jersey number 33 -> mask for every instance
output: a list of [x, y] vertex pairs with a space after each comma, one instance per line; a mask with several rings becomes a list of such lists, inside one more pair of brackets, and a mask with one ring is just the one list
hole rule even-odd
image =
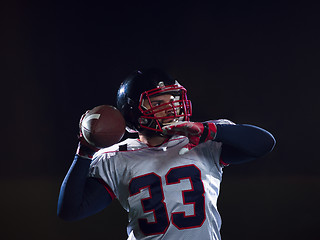
[[[172, 168], [170, 169], [165, 176], [165, 184], [168, 185], [178, 184], [183, 179], [189, 180], [192, 188], [181, 192], [183, 201], [183, 204], [192, 204], [194, 209], [194, 214], [186, 216], [185, 212], [173, 212], [171, 218], [172, 224], [180, 230], [199, 227], [204, 223], [206, 217], [204, 207], [205, 202], [204, 193], [204, 187], [201, 178], [201, 171], [194, 165], [188, 165]], [[141, 218], [138, 220], [141, 231], [146, 235], [164, 234], [170, 223], [169, 219], [163, 191], [161, 177], [153, 172], [145, 175], [139, 176], [132, 179], [129, 185], [130, 196], [139, 194], [142, 189], [148, 188], [150, 196], [146, 198], [141, 199], [142, 208], [145, 213], [153, 212], [155, 222], [150, 222], [145, 218]]]

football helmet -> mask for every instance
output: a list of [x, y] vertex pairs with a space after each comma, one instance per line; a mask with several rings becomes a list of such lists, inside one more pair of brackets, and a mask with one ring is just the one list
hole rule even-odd
[[[150, 130], [162, 133], [162, 128], [165, 124], [162, 122], [172, 123], [182, 121], [189, 121], [192, 111], [191, 101], [187, 99], [187, 90], [169, 75], [165, 72], [159, 69], [148, 69], [144, 70], [138, 70], [129, 75], [120, 85], [117, 95], [117, 107], [125, 118], [128, 132], [141, 132], [145, 130]], [[172, 96], [170, 102], [161, 104], [157, 106], [152, 106], [150, 98], [161, 95], [164, 94], [171, 94]], [[163, 111], [170, 113], [160, 117], [158, 113]], [[171, 119], [169, 120], [164, 121], [164, 119]]]

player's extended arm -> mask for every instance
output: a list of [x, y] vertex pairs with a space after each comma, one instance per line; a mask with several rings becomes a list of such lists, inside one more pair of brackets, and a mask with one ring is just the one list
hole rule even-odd
[[58, 202], [57, 211], [57, 215], [61, 218], [69, 221], [78, 220], [94, 214], [105, 208], [109, 204], [110, 204], [113, 198], [102, 184], [97, 179], [88, 177], [89, 168], [94, 152], [98, 149], [92, 149], [84, 140], [80, 132], [79, 140], [80, 140], [74, 160], [61, 186]]

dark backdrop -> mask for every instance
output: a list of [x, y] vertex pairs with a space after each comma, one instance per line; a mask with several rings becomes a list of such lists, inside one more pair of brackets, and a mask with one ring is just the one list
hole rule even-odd
[[132, 71], [140, 67], [159, 67], [167, 70], [187, 88], [194, 110], [193, 121], [226, 118], [238, 123], [251, 123], [273, 132], [278, 144], [272, 153], [255, 162], [226, 168], [219, 201], [219, 207], [223, 220], [222, 235], [224, 240], [237, 239], [319, 239], [318, 228], [319, 207], [320, 165], [317, 152], [320, 132], [318, 125], [319, 107], [319, 96], [318, 92], [320, 40], [319, 25], [319, 5], [315, 3], [284, 1], [172, 1], [168, 3], [161, 1], [60, 1], [26, 1], [12, 0], [1, 3], [1, 56], [3, 60], [1, 74], [2, 132], [0, 180], [2, 192], [0, 203], [2, 220], [2, 233], [5, 239], [18, 239], [29, 237], [36, 239], [125, 239], [126, 215], [117, 202], [99, 214], [76, 223], [66, 223], [56, 217], [56, 204], [60, 184], [72, 161], [76, 147], [77, 124], [82, 113], [86, 110], [102, 104], [115, 105], [116, 91], [122, 80]]

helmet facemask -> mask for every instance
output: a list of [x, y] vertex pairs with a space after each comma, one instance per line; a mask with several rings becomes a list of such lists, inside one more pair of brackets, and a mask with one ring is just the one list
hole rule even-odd
[[[139, 109], [143, 115], [138, 120], [141, 128], [150, 130], [158, 132], [162, 132], [162, 127], [167, 125], [181, 121], [189, 121], [191, 114], [192, 116], [191, 107], [191, 102], [187, 98], [187, 90], [176, 81], [175, 80], [175, 84], [171, 85], [165, 86], [163, 82], [159, 82], [157, 88], [146, 91], [141, 94], [139, 104]], [[169, 102], [162, 103], [156, 106], [152, 106], [151, 98], [164, 94], [168, 94], [172, 95]], [[164, 116], [159, 116], [159, 112], [165, 112]]]

